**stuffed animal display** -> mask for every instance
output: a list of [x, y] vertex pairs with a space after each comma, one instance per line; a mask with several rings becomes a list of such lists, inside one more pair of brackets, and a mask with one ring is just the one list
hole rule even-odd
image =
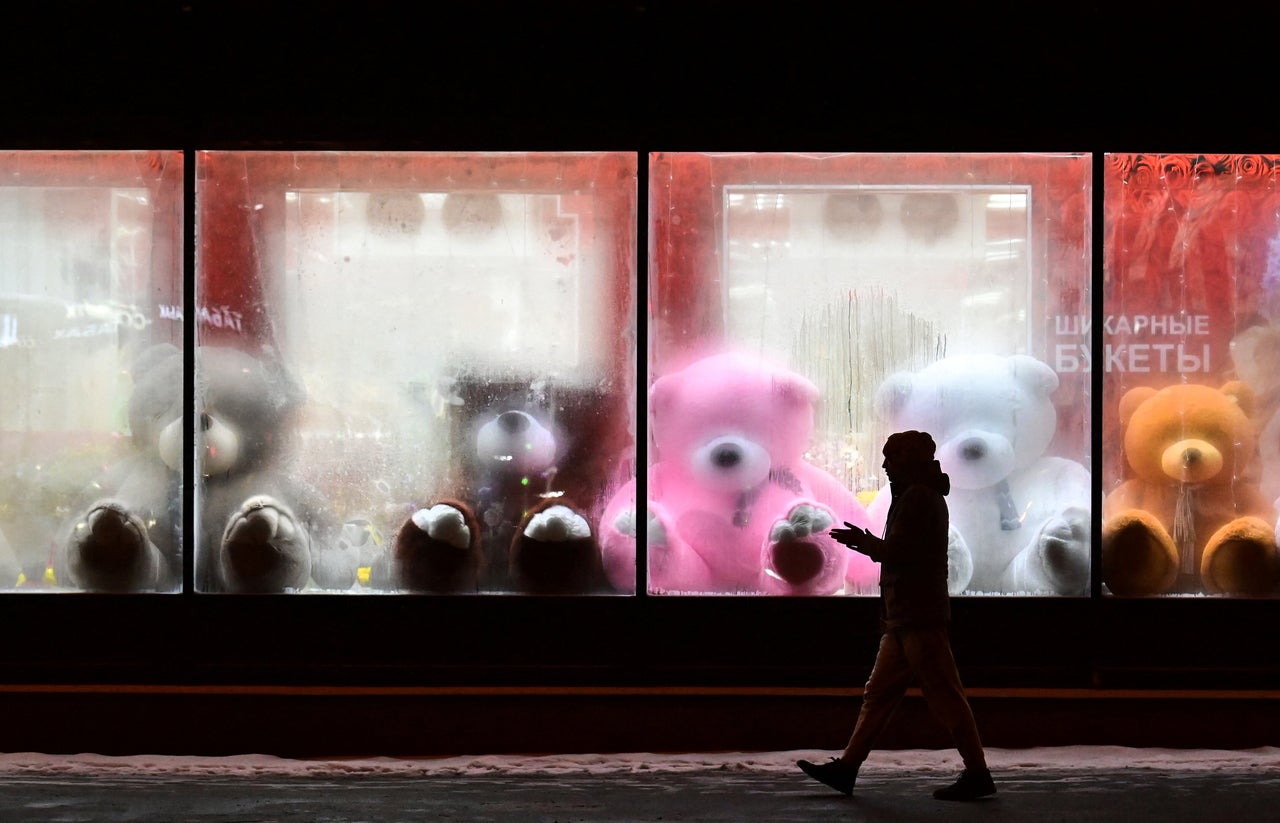
[[[741, 353], [725, 353], [707, 357], [655, 380], [650, 392], [651, 436], [657, 454], [649, 473], [646, 534], [651, 588], [654, 592], [797, 594], [830, 594], [844, 591], [873, 592], [879, 571], [870, 560], [839, 545], [825, 532], [845, 520], [859, 526], [869, 525], [865, 510], [838, 480], [805, 460], [819, 391], [802, 376]], [[634, 591], [638, 526], [634, 483], [620, 489], [605, 510], [600, 528], [604, 567], [616, 589]]]
[[[949, 587], [952, 593], [1048, 593], [1083, 596], [1088, 590], [1090, 562], [1090, 473], [1077, 461], [1046, 454], [1058, 423], [1052, 396], [1060, 381], [1051, 367], [1029, 356], [962, 355], [944, 358], [917, 372], [893, 374], [879, 386], [875, 400], [878, 413], [896, 431], [913, 429], [930, 433], [938, 445], [936, 457], [952, 484], [947, 500], [950, 514]], [[875, 529], [883, 529], [891, 496], [886, 485], [868, 506]]]
[[[197, 351], [197, 430], [200, 519], [195, 581], [200, 591], [261, 592], [297, 591], [310, 586], [345, 590], [355, 583], [357, 558], [335, 549], [339, 526], [328, 517], [316, 494], [286, 471], [286, 443], [302, 393], [282, 367], [233, 348], [204, 347]], [[176, 588], [182, 577], [180, 498], [178, 494], [183, 458], [182, 392], [183, 359], [180, 350], [164, 344], [145, 352], [133, 371], [135, 383], [130, 402], [130, 426], [137, 453], [100, 482], [105, 494], [72, 521], [57, 576], [82, 589], [136, 591]]]
[[1252, 472], [1257, 444], [1254, 426], [1249, 418], [1253, 397], [1247, 384], [1232, 381], [1219, 388], [1193, 384], [1178, 384], [1159, 389], [1147, 387], [1132, 388], [1121, 397], [1119, 415], [1124, 431], [1124, 455], [1132, 476], [1105, 497], [1102, 548], [1103, 582], [1115, 595], [1149, 595], [1173, 592], [1194, 593], [1261, 594], [1274, 591], [1280, 567], [1277, 556], [1274, 505], [1260, 494]]
[[392, 547], [394, 585], [402, 590], [441, 593], [512, 591], [534, 594], [583, 594], [606, 589], [599, 548], [592, 529], [573, 501], [556, 492], [540, 492], [555, 481], [562, 443], [548, 423], [526, 410], [505, 409], [482, 421], [475, 433], [472, 465], [478, 477], [473, 499], [445, 498], [418, 509], [399, 527]]

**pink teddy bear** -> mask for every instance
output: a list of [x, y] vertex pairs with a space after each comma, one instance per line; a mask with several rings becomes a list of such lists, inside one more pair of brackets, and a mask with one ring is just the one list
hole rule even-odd
[[[647, 539], [652, 592], [795, 594], [830, 594], [844, 591], [869, 593], [878, 580], [878, 568], [867, 557], [850, 552], [825, 533], [845, 520], [861, 528], [869, 525], [868, 515], [849, 490], [828, 473], [804, 461], [812, 430], [817, 388], [803, 377], [741, 354], [728, 353], [708, 357], [655, 381], [650, 392], [651, 435], [657, 458], [649, 469]], [[605, 570], [617, 590], [634, 591], [637, 524], [634, 482], [619, 490], [603, 513], [600, 532]]]

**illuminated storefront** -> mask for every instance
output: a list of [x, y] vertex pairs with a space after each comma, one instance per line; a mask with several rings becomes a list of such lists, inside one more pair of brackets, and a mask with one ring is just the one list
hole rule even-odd
[[[1090, 564], [1090, 375], [1089, 370], [1091, 161], [1087, 155], [912, 155], [678, 154], [656, 154], [651, 161], [653, 257], [649, 274], [653, 306], [649, 367], [656, 394], [681, 394], [670, 415], [680, 417], [679, 403], [720, 406], [719, 418], [695, 422], [703, 441], [735, 433], [779, 464], [761, 494], [756, 476], [698, 473], [700, 441], [675, 439], [657, 418], [654, 435], [672, 445], [650, 441], [651, 488], [666, 545], [649, 548], [655, 590], [816, 593], [803, 574], [838, 564], [841, 581], [820, 583], [817, 593], [875, 593], [877, 570], [826, 538], [793, 538], [784, 521], [807, 515], [788, 506], [816, 504], [818, 521], [882, 527], [888, 498], [879, 449], [891, 431], [912, 428], [932, 432], [952, 484], [951, 586], [953, 593], [1088, 595]], [[752, 514], [767, 520], [752, 537], [764, 545], [763, 586], [735, 580], [726, 556], [746, 553], [741, 527], [713, 529], [682, 509], [680, 498], [717, 485], [752, 501]], [[783, 403], [775, 394], [739, 414], [746, 378], [731, 374], [761, 374], [754, 384], [791, 380], [804, 387], [804, 402]], [[687, 370], [719, 370], [733, 400], [721, 399], [714, 382], [700, 376], [701, 393], [675, 392]], [[711, 576], [667, 571], [683, 552], [713, 566]], [[764, 430], [801, 430], [808, 440], [792, 447]], [[731, 495], [721, 492], [721, 522], [734, 512]], [[807, 542], [811, 559], [795, 561], [798, 542]], [[790, 478], [814, 476], [812, 482], [779, 482], [777, 468]], [[733, 365], [705, 363], [732, 351]], [[785, 539], [765, 539], [771, 528]]]
[[1104, 349], [1096, 360], [1102, 372], [1103, 532], [1101, 540], [1103, 583], [1112, 594], [1134, 596], [1274, 596], [1280, 573], [1276, 544], [1276, 503], [1280, 493], [1280, 452], [1276, 360], [1280, 303], [1280, 193], [1277, 189], [1275, 155], [1116, 154], [1107, 156], [1104, 225]]
[[[602, 724], [651, 698], [725, 710], [743, 696], [787, 703], [775, 722], [803, 715], [810, 690], [834, 701], [866, 674], [845, 646], [874, 648], [877, 569], [819, 539], [830, 522], [884, 518], [879, 446], [895, 428], [931, 428], [952, 481], [955, 641], [969, 684], [1003, 695], [1201, 686], [1260, 687], [1274, 669], [1269, 650], [1249, 635], [1217, 627], [1265, 623], [1275, 602], [1275, 396], [1276, 164], [1270, 156], [1026, 154], [660, 154], [598, 153], [225, 152], [11, 152], [0, 197], [0, 253], [8, 260], [0, 344], [12, 388], [1, 406], [5, 455], [0, 606], [29, 638], [7, 664], [15, 683], [143, 683], [146, 690], [223, 689], [206, 706], [240, 689], [332, 687], [391, 715], [422, 694], [475, 702], [459, 712], [505, 740], [502, 711], [526, 700], [598, 707]], [[1145, 401], [1191, 385], [1205, 390], [1166, 427], [1186, 476], [1135, 499], [1129, 435]], [[84, 576], [65, 561], [78, 531], [145, 548], [126, 576]], [[1187, 427], [1221, 406], [1232, 423], [1216, 459]], [[670, 738], [724, 731], [676, 713], [653, 728]], [[1220, 528], [1199, 513], [1210, 504], [1250, 519], [1208, 551]], [[1225, 501], [1190, 471], [1199, 458], [1228, 467]], [[257, 566], [242, 550], [263, 538], [292, 561]], [[1133, 540], [1143, 516], [1168, 522], [1165, 539]], [[541, 542], [563, 548], [528, 566], [515, 559]], [[120, 502], [118, 523], [90, 516], [100, 498]], [[87, 554], [120, 566], [120, 554], [100, 548]], [[590, 725], [543, 732], [590, 736]]]

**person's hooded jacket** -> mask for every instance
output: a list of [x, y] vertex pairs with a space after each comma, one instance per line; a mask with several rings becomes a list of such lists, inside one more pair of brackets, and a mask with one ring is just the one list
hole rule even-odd
[[950, 490], [950, 481], [936, 460], [896, 465], [899, 478], [890, 484], [892, 502], [887, 517], [883, 541], [875, 544], [867, 554], [881, 564], [881, 616], [886, 629], [945, 624], [950, 618], [947, 547], [948, 543], [949, 517], [945, 496]]

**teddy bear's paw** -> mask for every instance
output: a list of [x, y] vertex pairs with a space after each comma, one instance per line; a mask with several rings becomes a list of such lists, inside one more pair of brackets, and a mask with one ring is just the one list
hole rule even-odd
[[68, 568], [71, 580], [77, 587], [88, 590], [124, 592], [150, 590], [156, 587], [163, 563], [158, 551], [149, 538], [146, 524], [123, 505], [113, 502], [95, 504], [74, 526], [67, 545]]
[[1253, 596], [1269, 594], [1274, 591], [1280, 571], [1280, 560], [1277, 556], [1277, 548], [1270, 526], [1258, 517], [1240, 518], [1222, 527], [1208, 540], [1201, 564], [1201, 576], [1205, 589], [1212, 593]]
[[299, 590], [307, 584], [311, 574], [310, 540], [306, 530], [283, 503], [265, 495], [249, 498], [229, 519], [224, 533], [221, 550], [221, 561], [224, 583], [229, 591], [251, 593]]
[[[681, 567], [683, 562], [697, 557], [696, 552], [691, 551], [688, 545], [679, 539], [676, 531], [663, 515], [649, 507], [647, 513], [646, 532], [645, 537], [647, 548], [650, 585], [660, 591], [681, 590], [686, 586], [686, 575]], [[699, 557], [694, 567], [702, 565]]]
[[974, 572], [974, 567], [972, 554], [963, 537], [955, 527], [949, 527], [947, 552], [948, 562], [948, 589], [950, 594], [957, 595], [965, 591], [968, 587]]
[[766, 556], [765, 573], [770, 577], [792, 586], [799, 586], [818, 579], [828, 567], [828, 553], [822, 544], [812, 538], [825, 532], [835, 523], [834, 517], [825, 509], [807, 504], [800, 504], [793, 508], [786, 519], [776, 521], [770, 531], [770, 545]]
[[614, 530], [623, 536], [633, 538], [637, 537], [636, 514], [636, 510], [632, 507], [628, 507], [619, 511], [612, 524]]
[[556, 504], [529, 513], [512, 543], [509, 564], [512, 580], [517, 590], [539, 594], [581, 593], [597, 589], [604, 583], [601, 552], [586, 519], [569, 506]]
[[670, 530], [664, 518], [650, 508], [646, 528], [646, 544], [651, 549], [666, 549], [669, 545]]
[[524, 536], [541, 542], [555, 542], [591, 538], [591, 530], [586, 520], [567, 506], [552, 506], [533, 515], [523, 531]]
[[471, 544], [471, 530], [462, 511], [453, 505], [441, 503], [430, 507], [417, 510], [410, 518], [411, 524], [432, 540], [459, 549], [468, 549]]
[[396, 587], [411, 591], [436, 592], [464, 592], [478, 590], [483, 555], [480, 546], [480, 527], [473, 512], [463, 502], [445, 501], [417, 510], [404, 522], [394, 538], [392, 550], [392, 576]]
[[1167, 532], [1154, 516], [1142, 510], [1130, 510], [1111, 518], [1104, 526], [1101, 544], [1103, 581], [1111, 593], [1120, 596], [1143, 596], [1168, 592], [1177, 581], [1180, 560], [1179, 554]]
[[786, 519], [775, 521], [770, 532], [770, 540], [774, 542], [787, 542], [805, 539], [811, 535], [826, 532], [835, 522], [834, 517], [825, 509], [807, 504], [801, 504], [794, 507], [789, 513]]
[[1070, 595], [1081, 595], [1087, 591], [1090, 569], [1090, 526], [1087, 513], [1082, 510], [1068, 510], [1061, 515], [1049, 519], [1041, 529], [1037, 542], [1039, 561], [1038, 565], [1044, 576], [1043, 587], [1057, 594]]

